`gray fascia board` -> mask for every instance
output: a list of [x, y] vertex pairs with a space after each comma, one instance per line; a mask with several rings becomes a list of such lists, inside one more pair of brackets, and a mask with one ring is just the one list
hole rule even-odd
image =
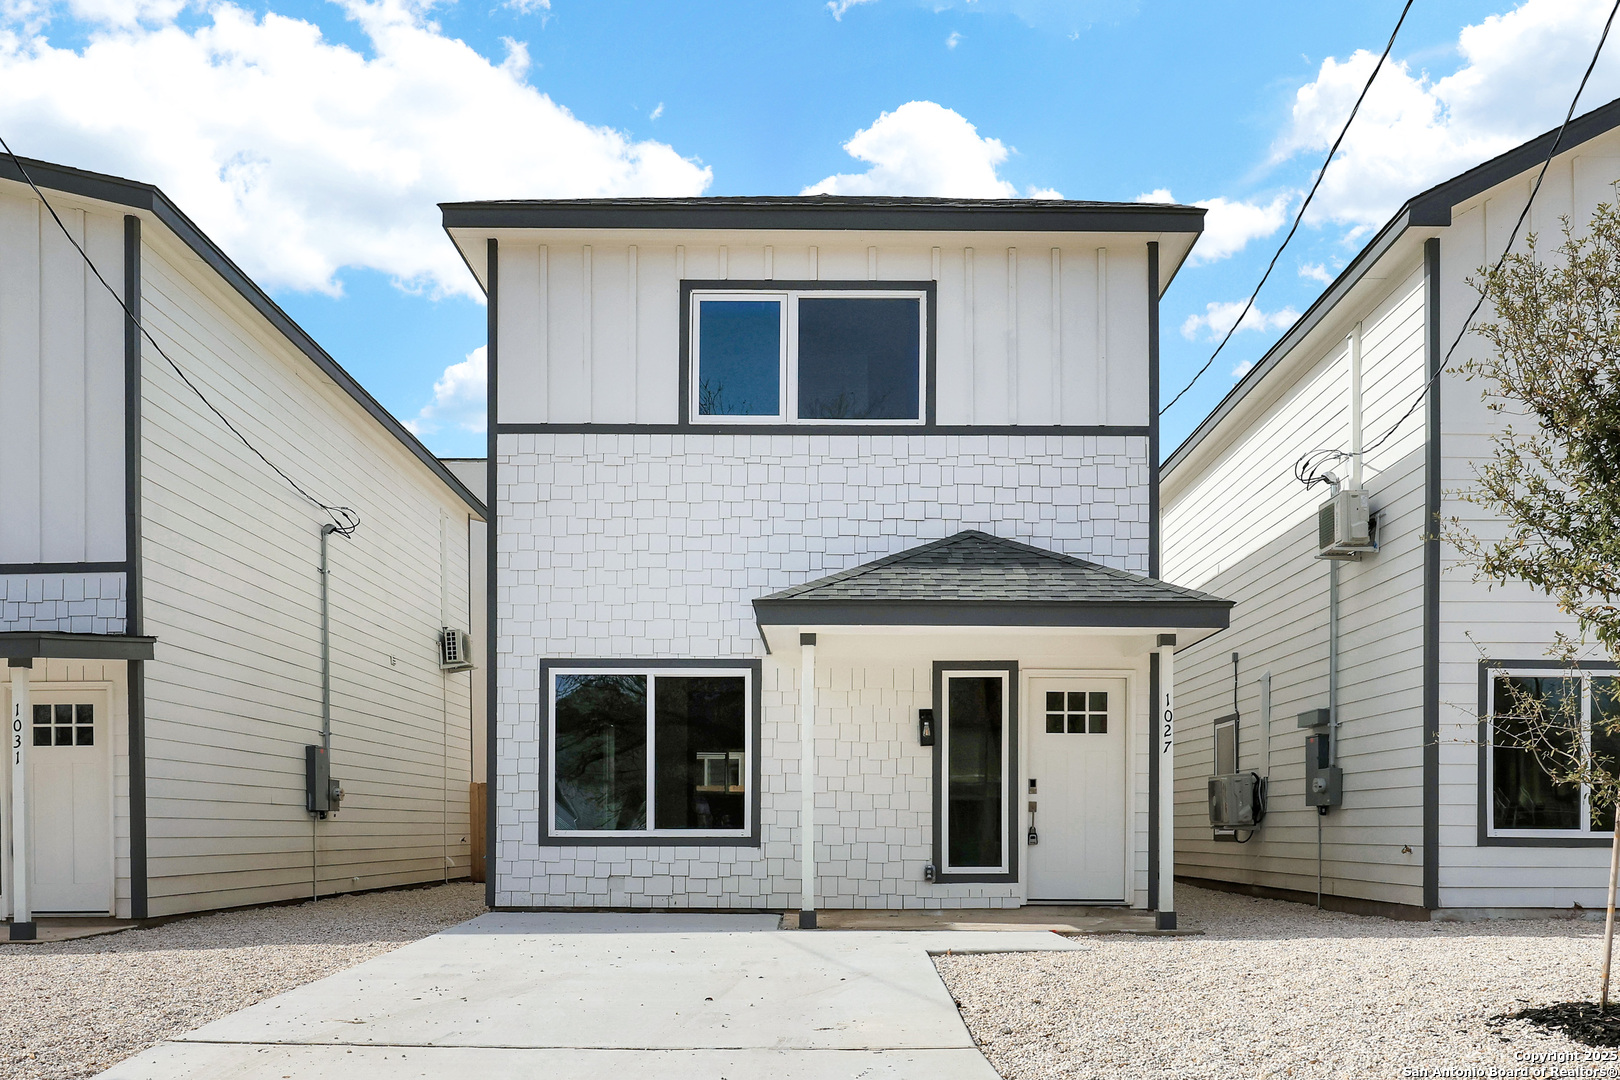
[[842, 601], [788, 599], [752, 601], [759, 626], [788, 625], [949, 626], [993, 626], [1170, 628], [1177, 627], [1227, 629], [1231, 601], [1183, 602], [989, 601]]
[[156, 638], [149, 636], [36, 632], [0, 632], [0, 658], [32, 658], [110, 660], [149, 660], [153, 658]]
[[[24, 157], [23, 166], [39, 187], [147, 212], [164, 225], [275, 328], [426, 466], [482, 519], [488, 519], [484, 505], [435, 456], [300, 327], [156, 186]], [[24, 176], [10, 157], [0, 157], [0, 178], [26, 184]]]
[[444, 229], [645, 229], [843, 231], [1082, 232], [1202, 233], [1205, 210], [1201, 207], [1148, 203], [1095, 203], [1030, 200], [856, 201], [824, 202], [790, 197], [775, 199], [518, 200], [441, 203]]

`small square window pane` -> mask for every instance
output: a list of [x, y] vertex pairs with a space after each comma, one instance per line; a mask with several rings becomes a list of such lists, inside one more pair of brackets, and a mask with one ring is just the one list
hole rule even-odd
[[781, 300], [715, 300], [699, 302], [697, 414], [719, 416], [779, 416], [781, 407]]
[[56, 746], [69, 746], [73, 745], [73, 728], [65, 726], [55, 728], [55, 737], [54, 741]]
[[35, 726], [33, 730], [33, 745], [37, 747], [42, 746], [48, 746], [52, 745], [52, 737], [53, 728], [47, 725]]
[[75, 729], [76, 733], [75, 743], [79, 746], [89, 746], [93, 745], [93, 727], [80, 726]]
[[56, 724], [61, 725], [71, 725], [73, 722], [73, 706], [70, 704], [58, 704], [54, 706], [54, 719]]
[[1089, 703], [1090, 711], [1095, 712], [1102, 712], [1106, 713], [1108, 709], [1107, 692], [1091, 692], [1089, 695]]
[[919, 419], [920, 349], [920, 300], [913, 298], [837, 297], [805, 297], [798, 303], [798, 416], [807, 419]]
[[77, 724], [82, 725], [94, 724], [94, 710], [92, 704], [82, 703], [75, 706], [75, 710], [77, 719]]
[[1075, 712], [1084, 712], [1086, 709], [1086, 694], [1083, 692], [1070, 692], [1068, 695], [1068, 710]]
[[1089, 732], [1095, 734], [1103, 734], [1107, 733], [1107, 718], [1106, 714], [1091, 714], [1089, 721]]
[[1060, 712], [1064, 710], [1064, 696], [1062, 692], [1046, 692], [1046, 711], [1051, 712]]
[[33, 705], [33, 722], [37, 725], [49, 725], [52, 721], [52, 710], [50, 705], [40, 704]]
[[1046, 733], [1064, 733], [1064, 716], [1060, 713], [1056, 714], [1047, 714], [1046, 719]]
[[1068, 718], [1068, 733], [1086, 733], [1086, 719], [1084, 715], [1070, 715]]

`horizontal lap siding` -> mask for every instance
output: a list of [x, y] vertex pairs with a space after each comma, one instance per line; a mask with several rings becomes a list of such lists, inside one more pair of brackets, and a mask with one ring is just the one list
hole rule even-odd
[[[1304, 732], [1296, 728], [1296, 713], [1328, 705], [1328, 563], [1317, 559], [1317, 506], [1328, 497], [1326, 486], [1307, 491], [1292, 476], [1295, 461], [1310, 449], [1349, 446], [1347, 347], [1342, 339], [1278, 395], [1225, 452], [1191, 481], [1179, 477], [1164, 518], [1166, 578], [1236, 601], [1229, 630], [1177, 653], [1177, 874], [1314, 892], [1317, 880], [1317, 812], [1304, 804]], [[1323, 889], [1329, 893], [1406, 904], [1421, 903], [1421, 771], [1423, 431], [1420, 416], [1367, 458], [1364, 480], [1380, 523], [1380, 552], [1341, 567], [1340, 762], [1345, 771], [1345, 802], [1323, 821]], [[1423, 278], [1414, 268], [1395, 281], [1391, 294], [1363, 314], [1363, 427], [1368, 442], [1387, 431], [1410, 403], [1423, 381]], [[1240, 768], [1269, 777], [1269, 816], [1250, 843], [1215, 843], [1208, 821], [1206, 780], [1213, 770], [1213, 720], [1233, 712], [1232, 652], [1239, 658]], [[1271, 675], [1271, 732], [1261, 722], [1261, 678]], [[1350, 466], [1333, 466], [1348, 484]]]
[[470, 676], [437, 670], [437, 635], [442, 622], [467, 626], [466, 510], [403, 447], [230, 294], [192, 276], [200, 270], [149, 243], [143, 253], [143, 307], [147, 327], [209, 397], [268, 457], [318, 497], [357, 509], [363, 523], [353, 539], [330, 538], [333, 695], [332, 770], [347, 794], [338, 815], [317, 824], [304, 809], [304, 746], [320, 740], [318, 531], [324, 517], [242, 445], [148, 345], [143, 384], [143, 555], [146, 630], [158, 638], [156, 658], [146, 666], [150, 907], [154, 915], [467, 875]]

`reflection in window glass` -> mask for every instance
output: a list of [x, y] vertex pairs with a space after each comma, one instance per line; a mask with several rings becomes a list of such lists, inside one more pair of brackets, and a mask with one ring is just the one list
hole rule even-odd
[[946, 860], [948, 868], [1000, 868], [1003, 861], [1003, 681], [998, 677], [947, 677], [947, 751], [948, 847]]
[[914, 298], [803, 297], [798, 303], [798, 417], [806, 419], [919, 419], [920, 302]]
[[654, 726], [655, 758], [655, 828], [664, 829], [740, 830], [745, 827], [745, 797], [746, 683], [743, 678], [715, 676], [683, 677], [660, 675], [656, 678]]
[[781, 300], [718, 300], [700, 300], [699, 307], [697, 414], [724, 416], [779, 416], [781, 407]]
[[[1620, 773], [1620, 680], [1612, 677], [1595, 677], [1590, 680], [1591, 694], [1591, 747], [1596, 764], [1613, 775]], [[1613, 832], [1615, 807], [1611, 806], [1599, 806], [1594, 803], [1591, 809], [1591, 830], [1602, 832]]]
[[622, 674], [559, 674], [556, 678], [555, 721], [555, 827], [561, 830], [640, 830], [646, 828], [647, 676]]
[[1532, 730], [1526, 719], [1527, 709], [1515, 709], [1515, 691], [1536, 703], [1547, 724], [1565, 718], [1573, 722], [1570, 738], [1579, 739], [1581, 682], [1561, 676], [1546, 677], [1514, 676], [1496, 678], [1494, 696], [1492, 801], [1494, 826], [1499, 829], [1546, 830], [1572, 830], [1580, 828], [1581, 791], [1577, 786], [1555, 785], [1529, 749], [1522, 748]]

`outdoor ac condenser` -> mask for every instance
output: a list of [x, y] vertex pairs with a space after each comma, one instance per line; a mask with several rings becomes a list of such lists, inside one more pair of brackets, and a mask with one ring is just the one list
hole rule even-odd
[[1211, 776], [1208, 781], [1210, 825], [1217, 829], [1251, 829], [1259, 825], [1265, 816], [1265, 782], [1258, 774], [1251, 772]]
[[461, 671], [473, 668], [470, 652], [471, 647], [469, 635], [466, 631], [445, 626], [440, 633], [440, 669], [446, 671]]
[[1377, 550], [1372, 538], [1372, 524], [1367, 492], [1363, 490], [1341, 490], [1319, 507], [1319, 555], [1328, 558], [1349, 558], [1361, 553]]

